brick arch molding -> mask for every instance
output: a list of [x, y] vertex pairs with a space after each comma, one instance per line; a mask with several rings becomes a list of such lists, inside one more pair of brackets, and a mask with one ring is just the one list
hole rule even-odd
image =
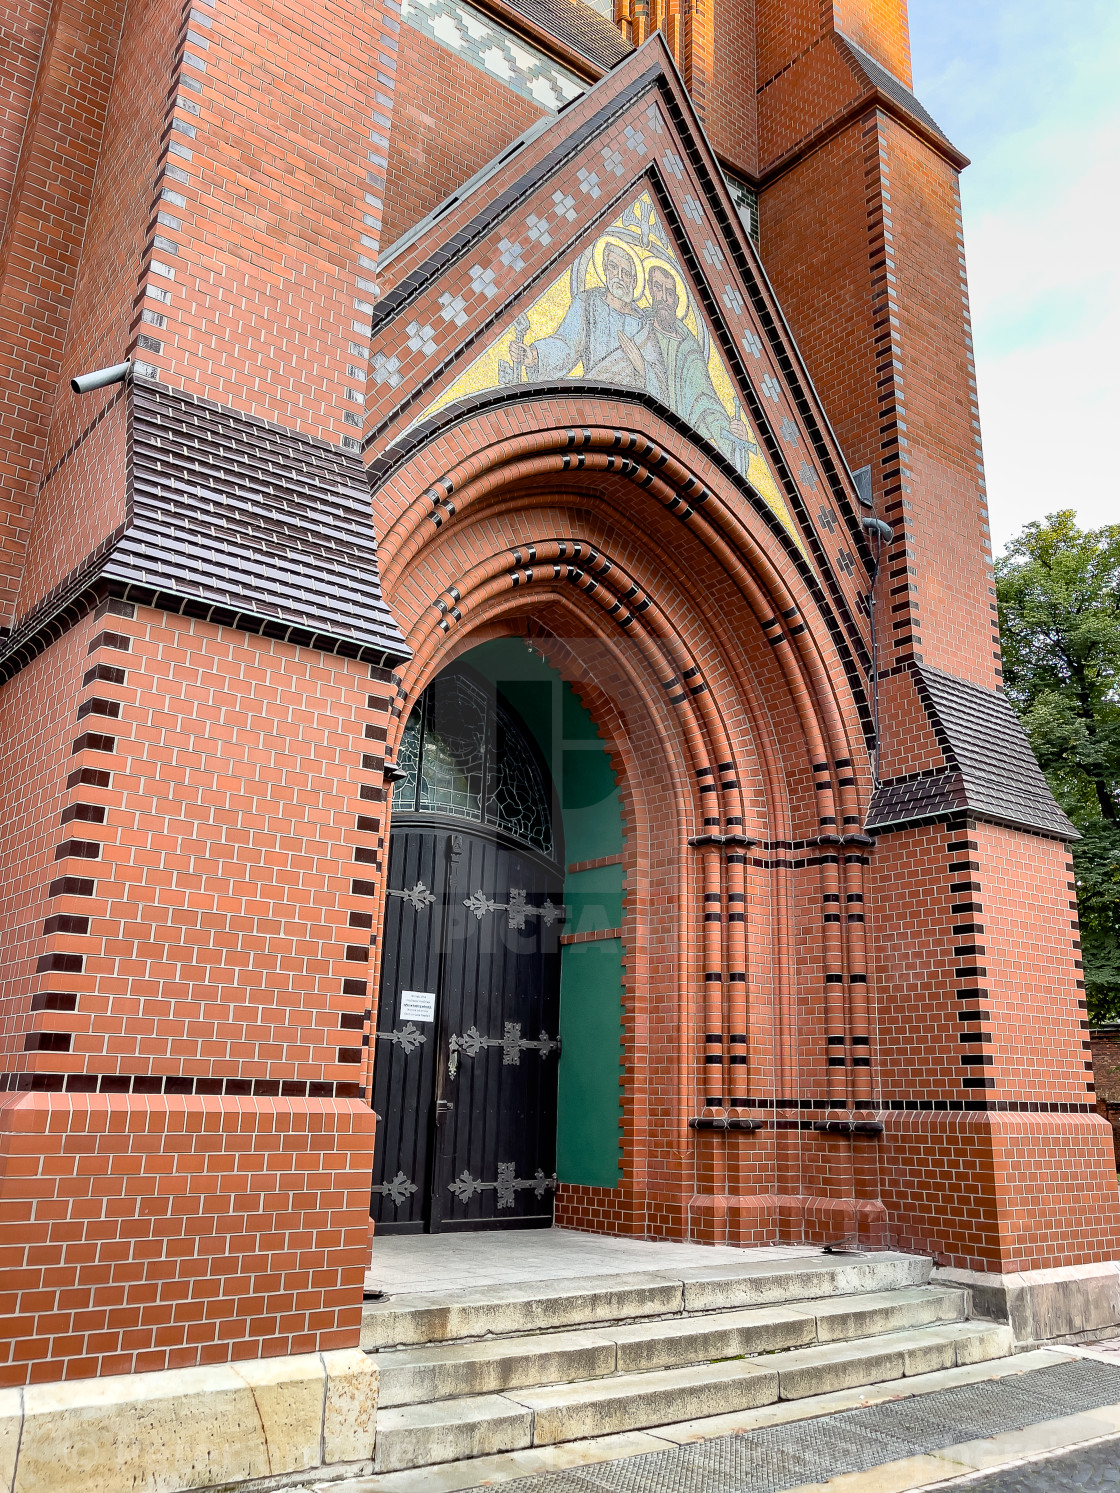
[[[628, 829], [624, 1041], [641, 1077], [624, 1087], [623, 1198], [565, 1199], [577, 1222], [609, 1211], [675, 1235], [715, 1230], [720, 1237], [774, 1237], [780, 1214], [823, 1238], [850, 1231], [858, 1183], [849, 1153], [807, 1163], [801, 1130], [712, 1134], [688, 1124], [746, 1116], [760, 1099], [777, 1109], [810, 1086], [846, 1114], [872, 1105], [871, 1067], [830, 1068], [827, 1035], [869, 1045], [873, 1020], [863, 924], [823, 918], [820, 910], [866, 894], [867, 857], [858, 853], [867, 782], [862, 702], [848, 686], [853, 659], [811, 567], [761, 502], [744, 501], [707, 453], [644, 411], [639, 431], [631, 407], [581, 403], [578, 427], [562, 399], [456, 416], [387, 472], [377, 495], [385, 589], [413, 655], [403, 667], [388, 745], [392, 752], [413, 699], [455, 657], [489, 637], [520, 632], [580, 691], [616, 755]], [[881, 1206], [865, 1197], [860, 1209], [878, 1222]]]

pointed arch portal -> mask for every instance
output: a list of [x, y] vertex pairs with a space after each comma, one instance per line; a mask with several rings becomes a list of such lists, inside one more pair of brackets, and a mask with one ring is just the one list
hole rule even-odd
[[865, 940], [870, 843], [862, 828], [871, 792], [868, 603], [872, 558], [844, 460], [676, 77], [654, 46], [619, 68], [543, 133], [534, 130], [380, 256], [385, 289], [371, 313], [371, 376], [394, 395], [364, 432], [384, 589], [409, 646], [387, 744], [391, 756], [418, 698], [447, 667], [499, 639], [521, 638], [577, 695], [611, 757], [624, 831], [618, 865], [586, 867], [621, 893], [617, 940], [621, 985], [617, 1151], [567, 1127], [564, 1096], [592, 1088], [591, 1048], [577, 1058], [570, 993], [594, 983], [568, 972], [607, 959], [605, 928], [558, 927], [562, 982], [556, 1218], [582, 1227], [663, 1232], [750, 1242], [778, 1236], [878, 1237], [884, 1217], [875, 1162], [863, 1139], [879, 1131], [872, 1046], [876, 1011]]
[[618, 1180], [621, 989], [622, 817], [610, 758], [588, 713], [559, 673], [517, 639], [505, 638], [473, 647], [435, 677], [408, 715], [396, 761], [402, 776], [394, 792], [374, 1077], [374, 1107], [385, 1119], [377, 1139], [371, 1213], [382, 1233], [551, 1224], [557, 1180], [614, 1188]]
[[[729, 464], [661, 413], [598, 390], [593, 421], [575, 389], [449, 409], [399, 449], [381, 475], [382, 567], [413, 656], [401, 669], [388, 745], [409, 802], [395, 801], [373, 1087], [381, 1125], [375, 1216], [387, 1227], [476, 1227], [550, 1220], [583, 1226], [660, 1227], [702, 1238], [772, 1240], [786, 1226], [836, 1236], [878, 1237], [883, 1215], [873, 1168], [862, 1165], [852, 1117], [872, 1118], [872, 1009], [862, 916], [868, 861], [861, 827], [867, 711], [851, 636], [821, 576], [771, 508]], [[516, 935], [540, 962], [539, 985], [561, 993], [555, 1023], [521, 1020], [520, 1040], [563, 1040], [560, 1052], [533, 1050], [531, 1072], [556, 1074], [559, 1126], [537, 1092], [538, 1140], [522, 1157], [480, 1138], [516, 1071], [500, 1044], [513, 1011], [442, 1026], [439, 957], [406, 930], [421, 916], [405, 897], [420, 882], [435, 895], [435, 860], [406, 862], [396, 847], [415, 832], [418, 722], [437, 718], [439, 691], [468, 671], [518, 720], [553, 794], [556, 856], [552, 860], [478, 818], [447, 835], [486, 836], [512, 858], [477, 885], [447, 881], [457, 946], [468, 946], [475, 985], [491, 983], [469, 905], [477, 890], [508, 925], [516, 888], [534, 909]], [[419, 1149], [398, 1165], [402, 1119], [387, 1094], [402, 1066], [400, 990], [436, 995], [429, 1037], [407, 1059], [432, 1071]], [[587, 839], [574, 829], [570, 757], [581, 750], [607, 766], [611, 782], [583, 805]], [[446, 1132], [448, 1083], [461, 1086], [469, 1062], [473, 1083], [490, 1074]], [[478, 1055], [454, 1061], [451, 1040], [474, 1026]], [[542, 726], [533, 691], [539, 683], [554, 715]], [[563, 905], [564, 920], [547, 926], [535, 909]], [[820, 1142], [829, 1123], [841, 1126], [849, 1141]], [[428, 973], [404, 973], [404, 944]], [[495, 939], [484, 958], [506, 960], [509, 947]]]

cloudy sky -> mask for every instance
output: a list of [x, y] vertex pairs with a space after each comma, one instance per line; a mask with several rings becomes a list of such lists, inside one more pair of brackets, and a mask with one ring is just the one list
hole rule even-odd
[[1084, 527], [1120, 520], [1120, 257], [1120, 4], [1109, 0], [909, 0], [915, 91], [954, 142], [973, 160], [961, 181], [994, 549], [998, 551], [1023, 523], [1061, 507], [1073, 507]]

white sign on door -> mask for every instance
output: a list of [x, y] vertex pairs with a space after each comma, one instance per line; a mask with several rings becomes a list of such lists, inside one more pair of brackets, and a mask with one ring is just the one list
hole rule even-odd
[[401, 990], [399, 1015], [402, 1020], [410, 1020], [424, 1022], [433, 1022], [434, 1018], [436, 997], [435, 993]]

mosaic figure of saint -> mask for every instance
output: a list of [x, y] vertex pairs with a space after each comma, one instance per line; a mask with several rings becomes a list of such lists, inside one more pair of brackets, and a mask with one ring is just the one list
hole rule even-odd
[[526, 344], [520, 324], [509, 349], [513, 381], [565, 378], [579, 367], [583, 378], [651, 392], [722, 452], [746, 475], [752, 454], [759, 450], [746, 423], [730, 416], [712, 384], [705, 348], [678, 314], [679, 282], [667, 268], [654, 262], [649, 266], [641, 301], [649, 300], [648, 308], [638, 303], [639, 265], [624, 246], [607, 239], [602, 255], [603, 286], [592, 286], [577, 292], [554, 333]]
[[520, 337], [508, 345], [514, 370], [524, 369], [530, 380], [564, 378], [581, 364], [583, 378], [641, 389], [646, 387], [644, 361], [634, 342], [646, 327], [646, 317], [635, 301], [639, 273], [634, 258], [620, 245], [608, 241], [602, 256], [604, 286], [586, 288], [575, 295], [561, 323], [552, 335], [538, 339], [528, 346]]
[[645, 328], [635, 342], [642, 356], [647, 389], [720, 450], [745, 474], [751, 454], [759, 451], [749, 426], [744, 421], [730, 418], [713, 385], [704, 348], [678, 314], [678, 281], [665, 267], [654, 263], [648, 270], [647, 285], [650, 302]]

